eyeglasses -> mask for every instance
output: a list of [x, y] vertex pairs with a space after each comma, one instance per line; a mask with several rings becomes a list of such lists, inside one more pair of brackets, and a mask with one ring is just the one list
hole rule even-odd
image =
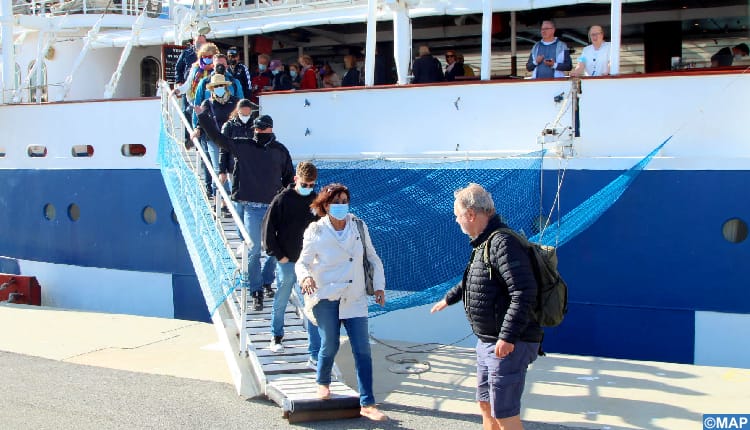
[[541, 30], [544, 31], [550, 30], [554, 30], [554, 28], [550, 27], [542, 27]]
[[316, 182], [308, 183], [300, 182], [300, 186], [304, 188], [313, 188], [316, 186]]
[[446, 58], [455, 58], [455, 55], [446, 54], [445, 57]]

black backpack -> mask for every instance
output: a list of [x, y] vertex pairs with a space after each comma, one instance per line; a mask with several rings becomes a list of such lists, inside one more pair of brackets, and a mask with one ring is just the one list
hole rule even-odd
[[537, 302], [533, 312], [535, 320], [543, 327], [554, 327], [559, 325], [567, 312], [567, 286], [557, 270], [557, 263], [556, 248], [552, 246], [542, 245], [528, 241], [525, 237], [508, 228], [501, 228], [492, 232], [485, 243], [483, 259], [485, 264], [492, 270], [489, 257], [490, 240], [497, 234], [504, 233], [514, 236], [528, 251], [537, 284]]

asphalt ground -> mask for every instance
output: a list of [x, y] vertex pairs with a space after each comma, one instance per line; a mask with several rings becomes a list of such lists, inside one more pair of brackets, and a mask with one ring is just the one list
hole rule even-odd
[[[392, 418], [384, 423], [373, 422], [363, 418], [290, 424], [281, 416], [281, 409], [275, 404], [265, 399], [248, 399], [237, 396], [233, 386], [225, 383], [127, 371], [77, 364], [0, 351], [0, 379], [3, 389], [4, 408], [0, 428], [11, 429], [98, 429], [324, 429], [477, 429], [481, 427], [479, 415], [443, 412], [404, 405], [384, 403], [380, 407]], [[526, 430], [559, 430], [572, 428], [551, 424], [526, 422]]]

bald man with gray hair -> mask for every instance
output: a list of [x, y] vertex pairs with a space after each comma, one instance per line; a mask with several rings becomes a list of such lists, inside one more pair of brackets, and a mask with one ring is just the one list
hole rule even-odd
[[473, 332], [478, 339], [476, 347], [477, 363], [477, 390], [476, 397], [483, 420], [483, 430], [522, 430], [523, 426], [520, 419], [521, 401], [528, 366], [537, 358], [544, 332], [533, 316], [532, 309], [536, 306], [537, 286], [527, 249], [512, 233], [496, 212], [492, 195], [480, 185], [473, 183], [455, 192], [454, 211], [455, 218], [462, 231], [469, 236], [473, 252], [461, 281], [446, 293], [445, 297], [431, 308], [431, 312], [435, 313], [463, 300], [465, 311]]

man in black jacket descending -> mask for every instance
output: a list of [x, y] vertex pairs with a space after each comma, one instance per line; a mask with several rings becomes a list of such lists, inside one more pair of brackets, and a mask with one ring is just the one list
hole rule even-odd
[[[271, 329], [272, 341], [269, 349], [276, 354], [284, 351], [282, 340], [284, 336], [284, 314], [294, 285], [296, 281], [295, 264], [302, 250], [304, 232], [311, 222], [316, 221], [319, 217], [313, 213], [310, 206], [317, 196], [314, 190], [318, 175], [316, 166], [308, 161], [302, 161], [297, 165], [293, 183], [274, 197], [263, 219], [262, 242], [267, 254], [276, 258], [278, 263], [277, 291], [274, 297], [271, 321]], [[320, 338], [317, 327], [308, 321], [309, 353], [313, 363], [317, 358], [320, 347]]]
[[[436, 312], [462, 300], [467, 317], [478, 340], [476, 348], [477, 358], [477, 398], [483, 419], [483, 429], [488, 430], [497, 429], [514, 430], [523, 428], [520, 418], [520, 401], [524, 386], [527, 368], [536, 358], [544, 332], [533, 318], [532, 311], [536, 303], [537, 285], [527, 250], [514, 236], [502, 232], [491, 234], [501, 228], [508, 228], [496, 213], [491, 194], [478, 184], [472, 184], [455, 192], [454, 213], [461, 230], [471, 238], [472, 253], [461, 282], [449, 290], [444, 299], [434, 305], [431, 312]], [[489, 247], [489, 265], [485, 263], [484, 254], [485, 247]]]

